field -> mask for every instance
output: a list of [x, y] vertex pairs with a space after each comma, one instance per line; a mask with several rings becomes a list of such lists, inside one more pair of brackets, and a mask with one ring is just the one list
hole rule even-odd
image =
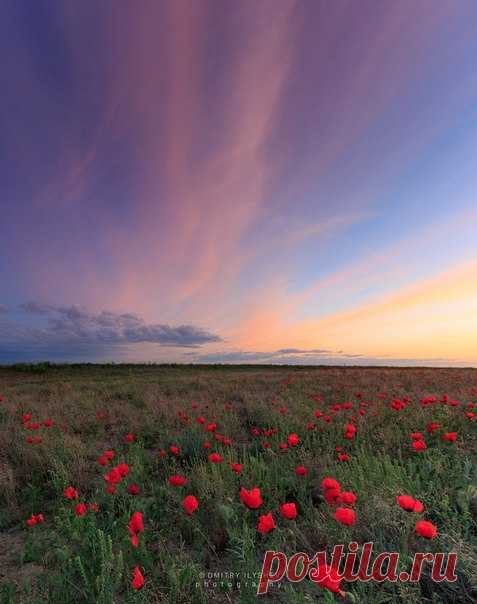
[[[303, 603], [307, 602], [418, 603], [477, 602], [477, 381], [477, 369], [122, 366], [43, 366], [0, 368], [0, 602], [57, 603], [168, 602], [172, 604], [216, 602], [250, 602]], [[352, 542], [373, 542], [373, 552], [399, 552], [399, 571], [409, 570], [414, 552], [456, 552], [456, 581], [433, 582], [428, 564], [417, 581], [345, 581], [331, 589], [307, 578], [300, 582], [280, 581], [264, 596], [256, 596], [258, 577], [266, 550], [312, 554]], [[396, 498], [405, 494], [423, 504], [407, 512]], [[422, 535], [415, 522], [430, 521], [438, 533]], [[325, 477], [337, 480], [340, 486], [324, 481]], [[259, 488], [260, 499], [249, 491]], [[337, 508], [354, 511], [339, 515]]]

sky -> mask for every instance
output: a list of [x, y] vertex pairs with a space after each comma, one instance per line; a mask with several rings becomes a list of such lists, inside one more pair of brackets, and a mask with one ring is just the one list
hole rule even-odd
[[39, 361], [344, 364], [477, 366], [477, 36], [477, 3], [473, 0], [349, 0], [200, 0], [124, 0], [2, 0], [0, 14], [0, 363]]

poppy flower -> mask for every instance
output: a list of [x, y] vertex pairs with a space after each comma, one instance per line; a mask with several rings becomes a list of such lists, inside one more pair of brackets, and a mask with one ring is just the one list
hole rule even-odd
[[307, 474], [308, 474], [308, 470], [303, 466], [297, 466], [295, 469], [295, 473], [298, 475], [303, 476]]
[[220, 463], [223, 461], [223, 457], [220, 454], [216, 453], [212, 453], [208, 455], [208, 460], [216, 464]]
[[139, 568], [139, 567], [136, 566], [133, 570], [133, 576], [132, 585], [133, 589], [138, 590], [142, 588], [144, 584], [144, 578]]
[[236, 463], [230, 463], [230, 466], [233, 471], [237, 474], [241, 474], [242, 472], [243, 467], [242, 464]]
[[354, 493], [350, 492], [344, 492], [340, 493], [340, 501], [345, 504], [348, 505], [352, 506], [356, 503], [357, 497]]
[[264, 534], [269, 532], [276, 528], [276, 525], [271, 512], [267, 513], [269, 514], [259, 516], [259, 521], [257, 527], [258, 532]]
[[224, 438], [223, 443], [226, 446], [230, 446], [232, 444], [232, 440], [229, 438]]
[[342, 596], [343, 592], [340, 590], [341, 576], [337, 570], [326, 564], [319, 564], [317, 568], [312, 569], [309, 574], [309, 578], [318, 585], [334, 593], [340, 593]]
[[330, 477], [327, 477], [322, 480], [321, 485], [322, 489], [324, 490], [331, 489], [335, 489], [340, 490], [340, 486], [339, 482], [334, 479]]
[[129, 433], [125, 435], [125, 440], [128, 442], [133, 442], [135, 440], [135, 436], [131, 433]]
[[427, 539], [433, 539], [437, 534], [437, 529], [435, 525], [428, 521], [422, 520], [416, 522], [415, 530], [418, 535], [423, 537]]
[[178, 475], [174, 475], [169, 478], [169, 483], [173, 486], [183, 486], [187, 483], [187, 479], [185, 477]]
[[121, 480], [122, 477], [120, 472], [117, 467], [113, 467], [110, 472], [105, 475], [104, 476], [104, 480], [110, 484], [111, 485], [118, 484]]
[[187, 514], [190, 515], [198, 508], [198, 502], [195, 496], [191, 495], [189, 495], [184, 498], [182, 505]]
[[410, 435], [409, 433], [409, 438], [413, 440], [422, 440], [424, 439], [424, 435], [421, 433], [411, 433]]
[[167, 454], [165, 450], [161, 449], [158, 454], [161, 458], [166, 456]]
[[413, 512], [420, 513], [424, 510], [423, 505], [420, 501], [415, 500], [411, 496], [405, 495], [401, 495], [396, 497], [397, 502], [402, 509], [408, 512]]
[[140, 488], [135, 484], [133, 484], [128, 487], [128, 492], [133, 495], [136, 495], [140, 493]]
[[117, 469], [121, 477], [127, 477], [129, 473], [129, 468], [128, 464], [124, 463], [122, 463], [117, 466]]
[[333, 505], [339, 503], [341, 500], [341, 493], [339, 488], [329, 488], [331, 489], [326, 489], [324, 492], [324, 497], [328, 505]]
[[45, 428], [46, 427], [51, 427], [53, 424], [54, 423], [53, 420], [49, 419], [45, 420], [43, 424]]
[[108, 494], [112, 494], [116, 493], [117, 490], [115, 486], [111, 484], [106, 487], [106, 491]]
[[44, 521], [44, 517], [43, 514], [40, 514], [36, 515], [32, 515], [30, 518], [26, 520], [26, 524], [29, 526], [33, 526]]
[[204, 417], [200, 417], [196, 419], [196, 422], [199, 424], [204, 424], [206, 420], [205, 419]]
[[74, 487], [70, 486], [65, 489], [63, 493], [65, 497], [66, 498], [70, 500], [77, 499], [78, 499], [79, 495], [78, 491], [74, 488]]
[[280, 450], [285, 451], [288, 449], [288, 445], [285, 443], [280, 443], [279, 446]]
[[427, 447], [426, 443], [422, 440], [416, 440], [412, 442], [412, 446], [417, 452], [427, 449]]
[[114, 451], [110, 450], [108, 450], [104, 452], [104, 457], [109, 460], [112, 460], [114, 456]]
[[98, 458], [98, 463], [102, 466], [106, 466], [108, 462], [108, 459], [104, 456], [102, 456]]
[[205, 449], [209, 449], [213, 446], [212, 445], [209, 441], [205, 441], [203, 444], [203, 448]]
[[261, 506], [263, 502], [261, 496], [259, 488], [255, 487], [249, 491], [242, 487], [240, 491], [240, 498], [242, 502], [250, 509], [256, 509]]
[[128, 526], [129, 531], [131, 535], [136, 534], [141, 534], [144, 530], [143, 517], [142, 512], [136, 511], [131, 515]]
[[94, 512], [98, 512], [99, 511], [99, 507], [98, 504], [93, 502], [93, 503], [88, 504], [88, 509], [89, 509]]
[[170, 454], [171, 453], [175, 455], [179, 455], [179, 448], [177, 446], [173, 445], [169, 447]]
[[338, 455], [338, 461], [342, 462], [349, 461], [349, 455], [345, 453], [342, 453]]
[[457, 440], [457, 432], [450, 432], [442, 434], [441, 438], [443, 441], [454, 442]]
[[355, 524], [356, 520], [356, 516], [354, 511], [348, 508], [338, 507], [335, 513], [335, 519], [342, 524], [350, 526]]
[[85, 503], [77, 503], [74, 509], [75, 510], [75, 514], [80, 517], [85, 515], [88, 509]]
[[295, 446], [301, 441], [296, 433], [293, 433], [289, 435], [287, 440], [289, 445], [294, 447]]
[[297, 514], [296, 506], [295, 503], [285, 503], [280, 506], [280, 510], [283, 517], [291, 520], [296, 518]]
[[431, 422], [426, 427], [427, 432], [431, 433], [439, 429], [440, 428], [440, 424], [439, 423]]
[[217, 426], [217, 424], [215, 423], [210, 423], [205, 426], [205, 430], [210, 432], [214, 432], [216, 430]]

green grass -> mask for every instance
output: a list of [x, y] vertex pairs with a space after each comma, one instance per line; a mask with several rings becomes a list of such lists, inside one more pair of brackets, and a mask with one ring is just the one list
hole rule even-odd
[[[465, 417], [466, 404], [477, 401], [477, 369], [463, 369], [216, 366], [55, 365], [44, 363], [0, 368], [0, 496], [0, 603], [44, 603], [189, 602], [257, 602], [289, 603], [346, 601], [307, 580], [294, 585], [285, 580], [265, 597], [256, 597], [256, 583], [266, 549], [279, 549], [290, 555], [301, 550], [312, 554], [340, 543], [373, 541], [375, 552], [400, 551], [401, 568], [406, 570], [415, 551], [454, 551], [458, 553], [457, 582], [432, 583], [427, 568], [419, 583], [341, 583], [349, 601], [368, 603], [437, 603], [477, 601], [477, 423]], [[345, 490], [356, 493], [356, 525], [347, 528], [333, 519], [333, 509], [323, 500], [320, 482], [326, 475], [336, 478]], [[439, 536], [429, 541], [415, 535], [414, 524], [419, 516], [402, 511], [394, 500], [398, 494], [410, 494], [424, 504], [423, 518], [436, 524]], [[129, 473], [114, 495], [105, 492], [104, 474], [121, 461], [129, 464]], [[62, 496], [66, 486], [74, 486], [80, 493], [79, 501], [98, 504], [100, 510], [78, 518], [73, 511], [76, 503]], [[239, 499], [240, 487], [260, 487], [264, 504], [257, 510], [248, 510]], [[142, 511], [145, 525], [137, 549], [131, 546], [127, 525], [132, 512]], [[278, 528], [263, 536], [256, 530], [258, 516], [272, 511]], [[195, 421], [200, 416], [217, 423], [217, 431], [233, 442], [227, 447]], [[277, 508], [286, 501], [295, 501], [299, 513], [295, 521], [282, 520]], [[458, 408], [438, 402], [423, 408], [418, 398], [433, 395], [460, 401]], [[27, 431], [22, 421], [23, 413], [31, 413], [33, 422], [52, 419], [55, 425]], [[410, 432], [423, 432], [428, 448], [419, 454], [410, 447]], [[196, 495], [200, 508], [190, 517], [180, 504], [188, 494]], [[136, 591], [131, 587], [132, 569], [139, 566], [146, 580], [143, 588]], [[300, 436], [300, 444], [284, 453], [278, 447], [293, 431]], [[177, 473], [189, 478], [186, 487], [173, 488], [166, 479]], [[355, 415], [357, 430], [354, 440], [344, 439], [344, 427]], [[388, 407], [393, 398], [410, 398], [408, 407], [398, 412]], [[115, 450], [114, 460], [105, 468], [97, 460], [106, 449]], [[43, 512], [45, 522], [28, 528], [26, 519]], [[212, 451], [220, 453], [225, 461], [214, 465], [206, 457]], [[442, 442], [442, 432], [458, 432], [457, 442]], [[336, 445], [349, 453], [349, 462], [337, 461]], [[276, 430], [269, 436], [252, 436], [252, 428]], [[229, 467], [229, 462], [243, 463], [243, 473], [237, 476]], [[440, 430], [428, 435], [425, 428], [430, 421], [440, 423]], [[351, 402], [353, 408], [330, 411], [332, 404]], [[313, 416], [316, 408], [333, 419], [328, 423]], [[303, 465], [310, 471], [306, 477], [295, 475], [295, 466]], [[230, 572], [240, 573], [240, 586], [226, 578]], [[140, 494], [131, 496], [126, 487], [133, 483], [140, 487]], [[172, 443], [180, 448], [179, 457], [167, 452]], [[28, 437], [42, 436], [41, 444], [27, 444]], [[129, 431], [136, 436], [131, 444], [123, 438]], [[210, 451], [203, 448], [205, 439], [213, 443]], [[312, 395], [321, 395], [322, 402], [313, 401]], [[307, 422], [317, 425], [308, 431]]]

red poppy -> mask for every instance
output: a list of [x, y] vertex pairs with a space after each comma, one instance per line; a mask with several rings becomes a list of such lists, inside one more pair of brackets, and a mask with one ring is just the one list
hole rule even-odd
[[216, 453], [212, 453], [208, 455], [208, 460], [216, 464], [220, 463], [223, 461], [223, 457], [220, 454]]
[[423, 505], [420, 501], [416, 500], [410, 496], [406, 495], [401, 495], [396, 497], [397, 502], [404, 511], [420, 513], [424, 510]]
[[144, 584], [144, 578], [138, 566], [133, 569], [133, 576], [132, 585], [133, 589], [138, 590], [142, 588]]
[[63, 493], [65, 497], [66, 498], [70, 500], [77, 499], [78, 499], [79, 495], [78, 491], [77, 491], [74, 487], [70, 486], [66, 488], [65, 489]]
[[335, 513], [335, 519], [342, 524], [350, 526], [355, 524], [356, 520], [356, 516], [354, 511], [348, 508], [338, 507]]
[[426, 449], [427, 449], [427, 447], [426, 443], [422, 440], [415, 440], [417, 441], [413, 441], [412, 444], [413, 448], [417, 451], [422, 451]]
[[46, 427], [51, 427], [53, 424], [54, 423], [53, 420], [49, 419], [48, 419], [44, 421], [43, 425]]
[[257, 526], [257, 530], [261, 533], [267, 533], [273, 530], [276, 526], [276, 525], [271, 512], [267, 513], [269, 514], [259, 516], [259, 521]]
[[169, 483], [173, 486], [183, 486], [187, 483], [187, 479], [185, 477], [178, 475], [174, 475], [169, 478]]
[[77, 503], [74, 509], [77, 516], [83, 516], [86, 514], [87, 510], [88, 509], [86, 504], [84, 503]]
[[424, 435], [421, 433], [411, 433], [410, 435], [409, 433], [409, 438], [413, 440], [422, 440], [424, 439]]
[[177, 446], [173, 445], [169, 447], [170, 454], [171, 453], [175, 455], [179, 455], [179, 448]]
[[133, 495], [136, 495], [140, 493], [140, 488], [135, 484], [131, 484], [133, 485], [128, 486], [128, 492]]
[[104, 456], [102, 456], [98, 458], [98, 463], [103, 466], [106, 466], [108, 462], [107, 458]]
[[117, 466], [117, 469], [121, 477], [127, 477], [129, 473], [129, 468], [128, 464], [124, 463], [122, 463]]
[[334, 593], [339, 593], [343, 595], [343, 593], [340, 589], [341, 577], [338, 570], [326, 564], [318, 564], [318, 566], [310, 571], [309, 578], [318, 585]]
[[233, 471], [238, 474], [241, 474], [242, 472], [243, 467], [242, 464], [236, 463], [231, 463], [230, 466]]
[[182, 505], [187, 514], [191, 515], [198, 507], [198, 502], [195, 496], [191, 495], [189, 495], [184, 498]]
[[348, 505], [352, 506], [356, 503], [357, 497], [354, 493], [350, 492], [344, 492], [340, 493], [340, 501], [345, 504]]
[[213, 446], [212, 445], [209, 441], [205, 441], [203, 444], [203, 448], [205, 449], [209, 449]]
[[303, 466], [297, 466], [295, 469], [295, 473], [298, 475], [302, 476], [308, 474], [308, 470]]
[[127, 433], [129, 434], [126, 434], [125, 439], [127, 442], [131, 442], [135, 440], [135, 436], [131, 433]]
[[112, 460], [114, 456], [114, 451], [110, 450], [108, 450], [104, 452], [104, 458], [105, 456], [108, 460]]
[[415, 530], [418, 535], [423, 537], [427, 539], [433, 539], [437, 534], [437, 529], [435, 525], [428, 521], [421, 520], [416, 522]]
[[340, 486], [339, 482], [334, 479], [330, 477], [327, 477], [322, 480], [321, 485], [322, 489], [324, 490], [331, 489], [335, 489], [340, 490]]
[[288, 445], [285, 443], [280, 443], [279, 446], [280, 449], [284, 451], [288, 449]]
[[104, 480], [110, 484], [111, 485], [118, 484], [121, 480], [121, 476], [120, 472], [117, 467], [113, 467], [109, 473], [105, 475], [104, 476]]
[[349, 455], [345, 453], [342, 453], [338, 455], [338, 460], [341, 462], [349, 461]]
[[252, 509], [256, 509], [261, 506], [263, 502], [261, 496], [259, 488], [255, 487], [249, 491], [242, 487], [241, 486], [240, 495], [240, 499], [248, 508]]
[[449, 432], [448, 433], [444, 433], [441, 437], [443, 441], [455, 442], [457, 439], [457, 432]]
[[283, 517], [291, 520], [296, 518], [297, 514], [296, 506], [295, 503], [285, 503], [280, 506], [280, 510]]
[[40, 514], [36, 515], [32, 515], [28, 520], [27, 518], [26, 522], [28, 526], [33, 526], [44, 521], [44, 516], [43, 514]]
[[144, 530], [143, 517], [142, 512], [136, 511], [131, 515], [128, 526], [129, 531], [131, 535], [136, 534], [141, 534]]
[[295, 446], [301, 441], [296, 433], [293, 433], [289, 435], [287, 440], [289, 445], [291, 446]]
[[205, 426], [205, 430], [210, 432], [214, 432], [216, 430], [217, 426], [217, 424], [215, 423], [210, 423]]

